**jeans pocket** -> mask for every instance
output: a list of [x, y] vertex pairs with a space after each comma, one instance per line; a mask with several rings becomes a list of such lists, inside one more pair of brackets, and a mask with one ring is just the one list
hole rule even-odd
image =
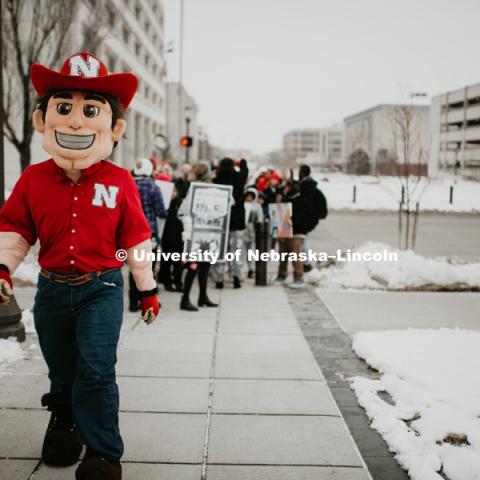
[[123, 277], [120, 270], [116, 270], [111, 272], [110, 272], [100, 276], [97, 275], [94, 277], [96, 281], [101, 283], [107, 286], [116, 287], [123, 289], [124, 282]]

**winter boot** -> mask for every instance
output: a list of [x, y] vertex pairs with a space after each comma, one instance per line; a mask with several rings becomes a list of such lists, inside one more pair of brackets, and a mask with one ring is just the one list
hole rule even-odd
[[241, 288], [241, 283], [239, 277], [234, 276], [233, 279], [233, 283], [234, 289], [238, 289]]
[[114, 461], [108, 460], [100, 455], [87, 450], [87, 453], [76, 471], [75, 476], [76, 480], [122, 480], [122, 469], [120, 461]]
[[223, 289], [224, 287], [224, 282], [222, 281], [218, 282], [215, 282], [215, 288], [218, 289]]
[[252, 279], [254, 276], [254, 271], [252, 270], [248, 270], [247, 278], [250, 279]]
[[79, 460], [80, 454], [83, 447], [77, 432], [72, 413], [68, 412], [53, 411], [46, 432], [42, 448], [42, 459], [45, 464], [51, 466], [56, 466], [60, 467], [73, 465]]
[[189, 297], [182, 296], [182, 298], [180, 304], [180, 309], [182, 310], [194, 312], [198, 311], [198, 308], [193, 305], [190, 301]]
[[218, 307], [218, 304], [212, 302], [206, 295], [202, 297], [199, 297], [198, 304], [199, 307]]

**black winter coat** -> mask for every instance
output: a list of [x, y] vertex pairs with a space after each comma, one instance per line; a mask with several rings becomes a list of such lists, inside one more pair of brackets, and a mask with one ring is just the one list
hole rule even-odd
[[316, 225], [315, 216], [310, 202], [300, 194], [297, 194], [292, 197], [287, 197], [286, 202], [292, 202], [292, 213], [293, 235], [305, 235], [311, 231]]
[[300, 182], [300, 190], [301, 194], [305, 199], [309, 201], [312, 207], [312, 220], [314, 223], [314, 227], [318, 224], [319, 220], [326, 218], [328, 213], [327, 201], [325, 197], [322, 192], [318, 189], [316, 181], [309, 177], [308, 177]]
[[177, 214], [182, 200], [177, 197], [172, 199], [169, 207], [161, 242], [162, 251], [171, 253], [176, 252], [183, 253], [183, 242], [182, 237], [183, 225], [182, 221], [178, 218]]
[[219, 174], [212, 182], [216, 184], [229, 185], [233, 186], [233, 197], [236, 203], [231, 207], [230, 222], [230, 231], [244, 230], [246, 228], [245, 221], [244, 190], [248, 177], [248, 168], [246, 162], [242, 161], [240, 164], [240, 172], [235, 171], [228, 174]]

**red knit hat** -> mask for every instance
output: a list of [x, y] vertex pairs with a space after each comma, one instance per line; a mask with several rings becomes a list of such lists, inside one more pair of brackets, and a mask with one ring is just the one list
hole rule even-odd
[[105, 64], [94, 55], [87, 52], [80, 52], [73, 55], [66, 60], [59, 72], [49, 69], [43, 65], [39, 64], [33, 64], [31, 68], [31, 74], [32, 82], [37, 94], [43, 95], [51, 91], [65, 90], [74, 91], [87, 91], [108, 94], [119, 99], [126, 110], [136, 92], [138, 84], [138, 78], [132, 73], [119, 73], [109, 74]]

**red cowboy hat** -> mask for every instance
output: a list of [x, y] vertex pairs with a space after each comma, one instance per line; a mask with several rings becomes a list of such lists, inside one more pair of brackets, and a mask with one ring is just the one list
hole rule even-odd
[[87, 52], [80, 52], [73, 55], [66, 60], [59, 72], [47, 68], [40, 64], [33, 64], [31, 68], [31, 78], [34, 87], [38, 95], [43, 95], [51, 91], [65, 90], [76, 91], [87, 91], [112, 95], [120, 100], [126, 110], [136, 92], [138, 84], [138, 78], [132, 73], [125, 73], [109, 74], [105, 64], [94, 55]]

